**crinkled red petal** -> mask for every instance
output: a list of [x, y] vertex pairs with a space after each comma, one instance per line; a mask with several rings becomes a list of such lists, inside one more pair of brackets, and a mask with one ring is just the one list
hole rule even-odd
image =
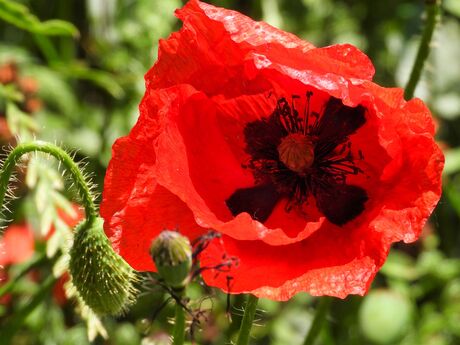
[[385, 242], [381, 235], [359, 229], [351, 232], [345, 232], [338, 228], [334, 230], [317, 231], [307, 239], [297, 243], [284, 246], [271, 246], [259, 241], [238, 241], [225, 236], [222, 240], [214, 240], [200, 257], [202, 267], [213, 267], [223, 262], [223, 252], [229, 257], [234, 256], [239, 259], [239, 264], [231, 266], [230, 270], [220, 271], [209, 269], [204, 269], [203, 276], [207, 284], [218, 287], [225, 291], [232, 293], [252, 293], [258, 296], [275, 300], [286, 300], [299, 292], [307, 292], [315, 296], [328, 295], [343, 298], [350, 294], [364, 295], [378, 269], [383, 263], [389, 248], [389, 242]]
[[286, 70], [291, 69], [332, 77], [334, 74], [338, 85], [346, 79], [353, 78], [371, 80], [374, 73], [374, 68], [368, 57], [352, 45], [347, 44], [318, 48], [294, 35], [275, 28], [263, 22], [257, 22], [237, 12], [213, 6], [193, 0], [176, 13], [183, 22], [182, 29], [165, 40], [160, 41], [158, 61], [146, 75], [147, 88], [162, 88], [184, 83], [189, 84], [209, 95], [223, 94], [229, 96], [240, 94], [249, 94], [260, 91], [257, 74], [251, 78], [244, 78], [248, 65], [265, 66], [283, 66]]
[[[143, 112], [143, 116], [128, 137], [118, 139], [113, 147], [113, 156], [107, 171], [101, 207], [101, 215], [105, 220], [104, 227], [107, 235], [111, 240], [116, 251], [134, 268], [138, 270], [155, 270], [154, 265], [149, 255], [149, 248], [153, 239], [164, 229], [176, 229], [187, 234], [192, 239], [202, 234], [204, 230], [198, 226], [189, 208], [176, 196], [158, 184], [155, 177], [154, 170], [156, 159], [154, 147], [154, 140], [158, 134], [157, 130], [161, 121], [156, 113], [152, 116], [155, 104], [152, 103], [150, 108]], [[161, 101], [166, 102], [172, 97], [164, 94], [152, 96], [157, 98], [156, 109], [161, 108]]]

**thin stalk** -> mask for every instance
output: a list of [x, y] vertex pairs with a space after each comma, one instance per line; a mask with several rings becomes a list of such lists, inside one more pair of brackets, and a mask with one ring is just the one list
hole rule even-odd
[[313, 345], [317, 337], [321, 330], [323, 324], [326, 318], [332, 299], [331, 297], [322, 297], [319, 299], [319, 303], [316, 310], [315, 316], [312, 323], [307, 335], [304, 341], [303, 345]]
[[20, 144], [12, 150], [4, 162], [3, 167], [0, 173], [0, 211], [2, 207], [5, 195], [11, 175], [17, 163], [24, 154], [32, 152], [42, 152], [50, 154], [62, 163], [71, 175], [76, 186], [84, 207], [87, 221], [91, 221], [97, 217], [97, 209], [94, 203], [90, 190], [84, 177], [78, 166], [73, 160], [68, 153], [61, 148], [53, 144], [36, 140], [35, 142], [25, 143]]
[[236, 345], [248, 345], [249, 341], [250, 332], [252, 327], [255, 314], [258, 302], [258, 297], [250, 294], [249, 293], [248, 297], [242, 322], [241, 323], [240, 329]]
[[47, 37], [43, 35], [37, 34], [36, 33], [33, 37], [39, 49], [42, 53], [48, 64], [51, 66], [55, 65], [59, 60], [59, 56], [51, 40]]
[[27, 262], [23, 265], [22, 264], [19, 271], [13, 278], [8, 280], [4, 285], [0, 286], [0, 298], [11, 291], [14, 287], [17, 282], [24, 276], [33, 269], [39, 266], [48, 259], [45, 254], [40, 254], [34, 256], [31, 260]]
[[[173, 333], [173, 345], [183, 345], [185, 340], [185, 313], [184, 308], [182, 304], [176, 301], [175, 312], [175, 323]], [[184, 291], [181, 291], [178, 295], [179, 299], [180, 298], [184, 295]]]
[[37, 292], [30, 298], [28, 302], [23, 305], [20, 309], [16, 310], [14, 314], [2, 325], [2, 329], [0, 331], [0, 339], [2, 340], [1, 344], [10, 344], [13, 337], [22, 327], [26, 319], [43, 301], [57, 280], [53, 275], [49, 275], [41, 284]]
[[441, 0], [425, 0], [425, 6], [426, 20], [420, 43], [415, 61], [411, 72], [410, 77], [405, 89], [404, 96], [406, 100], [413, 98], [415, 89], [418, 83], [426, 60], [430, 51], [432, 37], [440, 11]]

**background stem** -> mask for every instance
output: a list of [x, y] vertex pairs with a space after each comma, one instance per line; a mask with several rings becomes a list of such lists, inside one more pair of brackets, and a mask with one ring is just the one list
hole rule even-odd
[[47, 260], [46, 255], [42, 253], [34, 256], [31, 260], [22, 265], [21, 266], [19, 271], [16, 275], [0, 286], [0, 298], [11, 291], [19, 280], [33, 269], [39, 266]]
[[27, 303], [26, 303], [11, 316], [11, 318], [2, 325], [2, 329], [0, 331], [0, 338], [3, 344], [10, 344], [13, 337], [22, 327], [26, 319], [38, 306], [45, 298], [49, 293], [53, 286], [57, 280], [53, 275], [49, 275], [40, 285], [39, 290], [31, 297]]
[[247, 345], [249, 341], [250, 330], [251, 330], [258, 302], [258, 297], [250, 294], [249, 293], [248, 297], [242, 322], [241, 323], [238, 339], [236, 345]]
[[305, 339], [303, 345], [313, 345], [321, 329], [327, 315], [332, 299], [331, 297], [322, 297], [319, 299], [319, 303], [317, 307], [315, 316]]
[[405, 89], [404, 96], [406, 100], [413, 98], [415, 90], [419, 80], [426, 60], [429, 54], [431, 46], [431, 42], [434, 30], [440, 10], [440, 0], [426, 0], [425, 10], [426, 16], [426, 21], [416, 58], [411, 72], [410, 77]]

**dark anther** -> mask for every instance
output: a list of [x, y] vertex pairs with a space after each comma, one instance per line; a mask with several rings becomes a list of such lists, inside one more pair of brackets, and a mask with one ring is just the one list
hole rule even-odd
[[[212, 266], [202, 266], [194, 270], [191, 275], [191, 281], [198, 276], [203, 272], [209, 270], [213, 270], [216, 272], [216, 276], [223, 272], [229, 272], [232, 267], [238, 266], [239, 260], [237, 257], [228, 255], [226, 252], [223, 252], [220, 263]], [[195, 267], [198, 263], [199, 256], [210, 244], [213, 240], [221, 238], [221, 234], [215, 231], [210, 231], [205, 234], [197, 238], [193, 243], [193, 251], [192, 255], [193, 259], [193, 264]]]
[[193, 260], [193, 264], [196, 264], [196, 261], [199, 255], [200, 254], [208, 247], [212, 240], [216, 239], [221, 237], [221, 234], [215, 231], [208, 231], [207, 233], [199, 237], [193, 241], [192, 245], [193, 249], [192, 256]]

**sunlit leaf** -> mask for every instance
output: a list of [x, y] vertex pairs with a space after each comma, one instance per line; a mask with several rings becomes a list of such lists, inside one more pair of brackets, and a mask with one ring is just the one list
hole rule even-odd
[[73, 36], [75, 37], [79, 35], [77, 28], [72, 24], [68, 22], [60, 20], [50, 20], [41, 22], [36, 16], [32, 14], [26, 6], [16, 2], [8, 0], [0, 0], [0, 18], [13, 25], [24, 30], [38, 34], [60, 36]]
[[82, 64], [72, 64], [68, 65], [63, 65], [58, 68], [60, 72], [69, 77], [77, 79], [86, 80], [91, 82], [97, 86], [103, 89], [115, 98], [120, 98], [124, 96], [124, 91], [115, 79], [116, 79], [114, 75], [108, 72], [102, 70], [98, 70], [90, 68]]
[[456, 149], [451, 149], [445, 152], [445, 164], [443, 172], [446, 175], [452, 174], [458, 172], [460, 169], [460, 148], [454, 148]]
[[460, 18], [460, 1], [456, 0], [444, 0], [443, 3], [443, 7], [448, 11]]

